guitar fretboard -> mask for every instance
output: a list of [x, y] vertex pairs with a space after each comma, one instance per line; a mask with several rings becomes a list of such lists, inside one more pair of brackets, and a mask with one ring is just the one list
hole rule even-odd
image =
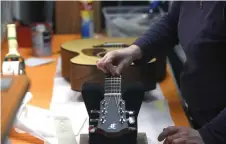
[[115, 95], [116, 96], [121, 94], [121, 76], [117, 77], [110, 76], [106, 76], [105, 79], [105, 87], [104, 85], [105, 89], [105, 96], [111, 96]]

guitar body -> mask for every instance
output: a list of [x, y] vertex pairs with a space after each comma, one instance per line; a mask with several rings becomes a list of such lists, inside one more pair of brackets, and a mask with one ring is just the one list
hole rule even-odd
[[[106, 43], [123, 43], [129, 45], [134, 42], [136, 38], [102, 38], [100, 39], [84, 39], [71, 41], [66, 43], [61, 46], [62, 70], [62, 76], [71, 82], [71, 89], [77, 91], [81, 91], [82, 86], [84, 82], [92, 82], [104, 84], [104, 73], [96, 68], [96, 62], [108, 52], [114, 50], [119, 49], [119, 47], [104, 48], [100, 47], [93, 47], [99, 45]], [[153, 58], [149, 63], [137, 66], [132, 64], [130, 67], [123, 71], [122, 76], [122, 85], [125, 86], [136, 81], [143, 83], [147, 90], [151, 90], [155, 89], [156, 83], [156, 78], [155, 61]]]

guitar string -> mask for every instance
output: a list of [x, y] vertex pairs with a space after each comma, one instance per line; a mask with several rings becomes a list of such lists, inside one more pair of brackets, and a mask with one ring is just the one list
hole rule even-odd
[[[118, 109], [117, 98], [117, 90], [115, 86], [116, 82], [117, 82], [115, 77], [112, 77], [112, 75], [110, 81], [111, 79], [111, 87], [113, 95], [117, 108], [117, 113], [118, 111], [119, 107]], [[111, 95], [111, 97], [112, 97], [112, 96]]]
[[[108, 89], [109, 85], [109, 80], [108, 82], [107, 78], [105, 78], [105, 87], [106, 93], [109, 93], [110, 90]], [[106, 110], [108, 110], [108, 107], [110, 102], [111, 96], [110, 98], [107, 94], [106, 102], [107, 100], [107, 105]]]
[[119, 101], [118, 97], [118, 93], [119, 93], [117, 88], [118, 84], [117, 77], [113, 77], [115, 78], [112, 78], [113, 84], [113, 90], [116, 96], [114, 96], [117, 107], [117, 109], [119, 109], [118, 104], [119, 103], [118, 99]]
[[114, 93], [116, 94], [115, 99], [118, 111], [119, 114], [119, 109], [120, 95], [121, 91], [120, 93], [120, 87], [119, 89], [120, 83], [120, 78], [122, 77], [117, 78], [119, 77], [114, 77], [113, 81], [114, 85], [113, 84]]
[[115, 95], [116, 91], [114, 85], [115, 82], [112, 76], [106, 79], [106, 85], [105, 90], [106, 88], [107, 93], [113, 94], [113, 96], [112, 95], [107, 95], [108, 99], [107, 102], [108, 100], [107, 104], [108, 103], [107, 108], [108, 110], [108, 105], [109, 105], [112, 99], [112, 97], [113, 97], [116, 99], [114, 99], [116, 102], [117, 108], [118, 110], [117, 100], [115, 96], [114, 93]]
[[117, 83], [116, 87], [115, 87], [118, 94], [117, 97], [117, 104], [119, 108], [120, 96], [120, 92], [121, 94], [120, 88], [121, 84], [120, 81], [121, 75], [118, 79], [116, 76], [116, 85]]
[[[120, 97], [121, 92], [119, 87], [121, 87], [121, 75], [118, 79], [118, 77], [114, 77], [110, 76], [112, 77], [106, 79], [105, 87], [106, 93], [110, 93], [111, 94], [112, 93], [115, 100], [117, 107], [118, 113], [119, 115], [119, 104], [121, 96]], [[112, 97], [113, 96], [109, 95], [107, 99], [107, 102], [108, 104], [106, 109], [108, 109], [108, 107], [112, 99]], [[110, 84], [109, 82], [110, 80]]]
[[120, 96], [121, 92], [121, 74], [120, 77], [115, 77], [116, 85], [115, 90], [116, 88], [117, 94], [117, 103], [116, 101], [117, 105], [117, 111], [120, 118], [119, 106], [121, 95]]

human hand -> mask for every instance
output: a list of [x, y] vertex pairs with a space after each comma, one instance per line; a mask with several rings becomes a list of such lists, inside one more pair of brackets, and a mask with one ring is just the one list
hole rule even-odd
[[159, 135], [158, 139], [159, 141], [163, 141], [164, 139], [164, 144], [204, 144], [204, 143], [198, 131], [194, 129], [185, 127], [170, 126], [166, 128], [165, 128], [161, 134]]
[[110, 73], [113, 75], [120, 75], [123, 69], [124, 69], [130, 65], [135, 59], [140, 57], [141, 53], [140, 48], [136, 46], [133, 45], [129, 47], [117, 50], [108, 52], [105, 56], [98, 61], [97, 62], [97, 67], [106, 73]]

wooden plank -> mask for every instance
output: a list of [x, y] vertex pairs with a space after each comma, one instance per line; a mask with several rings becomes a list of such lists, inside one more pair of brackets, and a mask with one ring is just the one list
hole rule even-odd
[[101, 16], [101, 12], [102, 14], [101, 7], [101, 1], [94, 1], [94, 22], [95, 32], [97, 33], [101, 33], [102, 32], [101, 23], [101, 19], [102, 21]]
[[80, 13], [79, 2], [77, 1], [56, 1], [55, 13], [56, 19], [55, 17], [56, 23], [56, 34], [71, 34], [80, 33], [81, 22], [80, 17]]
[[25, 76], [2, 76], [2, 79], [6, 78], [10, 78], [12, 79], [12, 83], [10, 84], [9, 88], [2, 90], [1, 91], [1, 101], [2, 99], [1, 108], [1, 140], [3, 144], [3, 142], [6, 136], [8, 136], [9, 131], [16, 115], [18, 109], [28, 89], [29, 85], [29, 81], [27, 77]]
[[[80, 6], [79, 1], [56, 1], [55, 13], [56, 25], [56, 34], [80, 34], [81, 30], [81, 23], [80, 10]], [[101, 31], [101, 8], [100, 1], [95, 1], [93, 2], [94, 16], [94, 22], [95, 32], [100, 33]]]

